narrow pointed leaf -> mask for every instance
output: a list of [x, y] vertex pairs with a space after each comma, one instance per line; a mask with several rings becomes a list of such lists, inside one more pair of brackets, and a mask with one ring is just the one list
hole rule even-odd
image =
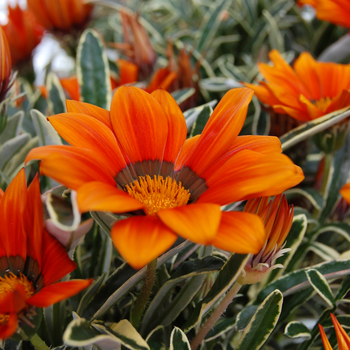
[[170, 342], [170, 346], [169, 350], [191, 350], [190, 345], [186, 335], [182, 330], [176, 327], [175, 327], [171, 334]]
[[66, 112], [66, 106], [65, 102], [66, 100], [64, 92], [60, 82], [57, 76], [57, 75], [52, 72], [50, 72], [47, 77], [48, 104], [50, 115], [52, 115]]
[[284, 334], [291, 338], [305, 338], [309, 339], [311, 337], [309, 329], [302, 323], [297, 321], [293, 321], [289, 323], [288, 323], [286, 327], [285, 328]]
[[334, 307], [335, 303], [331, 290], [326, 280], [317, 270], [311, 269], [306, 271], [306, 274], [309, 281], [315, 290], [330, 307]]

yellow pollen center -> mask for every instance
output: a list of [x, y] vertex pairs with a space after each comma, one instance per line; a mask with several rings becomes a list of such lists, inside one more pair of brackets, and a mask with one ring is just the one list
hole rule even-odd
[[153, 179], [148, 175], [140, 177], [131, 184], [127, 185], [125, 189], [132, 197], [140, 201], [145, 207], [146, 213], [149, 215], [155, 215], [159, 210], [164, 209], [173, 208], [179, 206], [185, 205], [188, 203], [191, 193], [182, 186], [181, 182], [178, 183], [173, 179], [169, 177], [164, 178], [159, 175], [155, 175]]
[[326, 110], [331, 103], [332, 102], [332, 98], [328, 97], [326, 97], [315, 101], [314, 104], [316, 107], [323, 111], [327, 111]]
[[[32, 283], [22, 274], [21, 273], [19, 277], [13, 274], [14, 273], [10, 273], [4, 277], [0, 277], [0, 299], [5, 297], [7, 293], [14, 291], [18, 283], [24, 287], [25, 293], [27, 298], [30, 298], [34, 292], [34, 289]], [[9, 319], [9, 315], [5, 314], [0, 314], [0, 326], [7, 323]]]

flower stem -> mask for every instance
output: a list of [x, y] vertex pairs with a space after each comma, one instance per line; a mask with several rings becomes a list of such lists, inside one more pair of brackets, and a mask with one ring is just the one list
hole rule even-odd
[[191, 343], [191, 350], [196, 350], [199, 345], [200, 345], [208, 333], [212, 328], [231, 302], [241, 288], [241, 284], [235, 282], [224, 298], [218, 306], [207, 320], [203, 326], [199, 331], [194, 338]]
[[131, 316], [131, 322], [134, 327], [137, 328], [139, 324], [153, 287], [156, 275], [157, 259], [155, 259], [147, 265], [145, 280], [140, 293], [134, 305]]
[[30, 337], [30, 341], [35, 348], [35, 349], [40, 350], [49, 350], [49, 348], [46, 344], [38, 335], [39, 334], [35, 334], [31, 339]]

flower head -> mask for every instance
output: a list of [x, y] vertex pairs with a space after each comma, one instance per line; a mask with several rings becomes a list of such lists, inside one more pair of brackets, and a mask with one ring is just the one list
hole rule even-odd
[[47, 0], [27, 0], [28, 9], [34, 14], [39, 23], [49, 30], [56, 30], [65, 32], [70, 31], [72, 27], [81, 28], [85, 25], [94, 6], [87, 4], [85, 4], [83, 0], [57, 0], [53, 1]]
[[220, 206], [240, 200], [267, 195], [275, 195], [300, 182], [304, 177], [301, 169], [293, 164], [287, 156], [281, 154], [280, 141], [274, 137], [250, 136], [237, 136], [242, 128], [253, 93], [250, 89], [244, 88], [229, 91], [215, 109], [202, 134], [186, 140], [187, 128], [183, 114], [170, 94], [163, 90], [157, 90], [151, 94], [135, 87], [120, 87], [113, 96], [110, 112], [82, 102], [67, 101], [68, 112], [48, 118], [55, 129], [72, 146], [47, 146], [33, 149], [25, 160], [41, 159], [40, 168], [42, 173], [77, 191], [78, 206], [81, 212], [92, 210], [127, 214], [131, 217], [116, 222], [111, 231], [113, 241], [122, 256], [135, 268], [140, 268], [154, 259], [171, 247], [179, 235], [200, 244], [212, 244], [225, 250], [242, 253], [258, 253], [265, 242], [265, 234], [261, 219], [251, 213], [231, 212], [221, 212]]
[[35, 314], [35, 307], [46, 307], [76, 294], [91, 284], [91, 280], [73, 280], [66, 282], [55, 283], [76, 268], [76, 264], [71, 261], [62, 245], [47, 233], [43, 226], [43, 215], [40, 194], [39, 180], [37, 176], [27, 190], [24, 168], [22, 169], [10, 184], [4, 194], [0, 189], [0, 244], [0, 338], [5, 339], [10, 337], [15, 333], [23, 318], [29, 318]]
[[265, 226], [266, 238], [264, 246], [259, 253], [251, 257], [244, 270], [240, 283], [243, 284], [251, 284], [260, 281], [266, 273], [276, 268], [283, 267], [279, 264], [275, 264], [276, 259], [286, 253], [290, 249], [282, 249], [287, 236], [291, 228], [293, 219], [293, 206], [289, 206], [284, 195], [277, 195], [273, 201], [269, 201], [269, 197], [256, 198], [248, 201], [245, 207], [244, 211], [258, 215], [262, 220]]
[[331, 22], [331, 23], [342, 26], [346, 28], [350, 28], [350, 5], [349, 1], [345, 0], [299, 0], [298, 3], [300, 5], [309, 5], [315, 8], [316, 12], [316, 17], [320, 20]]
[[[335, 330], [337, 338], [338, 346], [339, 350], [346, 350], [350, 349], [350, 338], [338, 321], [335, 316], [331, 313], [330, 315], [331, 315], [332, 320]], [[320, 333], [324, 347], [325, 350], [332, 350], [332, 348], [328, 340], [324, 331], [323, 327], [319, 324]]]
[[29, 58], [34, 48], [40, 43], [44, 29], [36, 20], [32, 13], [26, 10], [22, 10], [17, 4], [14, 8], [8, 6], [8, 23], [2, 27], [8, 39], [13, 65], [14, 65]]
[[272, 66], [262, 63], [259, 64], [259, 71], [267, 81], [260, 81], [260, 85], [244, 84], [253, 89], [261, 102], [272, 107], [276, 113], [287, 114], [298, 120], [305, 121], [309, 121], [350, 105], [350, 65], [345, 65], [333, 63], [316, 62], [309, 53], [304, 52], [297, 59], [292, 67], [288, 65], [277, 50], [273, 50], [268, 54], [274, 66]]

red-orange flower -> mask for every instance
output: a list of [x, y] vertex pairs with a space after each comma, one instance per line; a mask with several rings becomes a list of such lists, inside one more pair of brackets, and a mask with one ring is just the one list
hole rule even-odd
[[[349, 350], [350, 348], [350, 337], [342, 327], [334, 315], [331, 312], [330, 316], [331, 315], [332, 320], [335, 330], [337, 338], [338, 346], [339, 350]], [[332, 350], [332, 348], [329, 342], [322, 326], [319, 324], [320, 333], [321, 337], [324, 347], [325, 350]]]
[[25, 160], [41, 159], [40, 168], [42, 173], [53, 178], [77, 192], [78, 206], [82, 212], [93, 210], [133, 214], [129, 218], [116, 222], [111, 232], [114, 243], [121, 255], [135, 268], [140, 268], [154, 259], [171, 247], [178, 235], [200, 244], [211, 244], [226, 250], [240, 253], [259, 252], [265, 241], [265, 234], [261, 219], [251, 213], [233, 212], [221, 212], [219, 206], [241, 200], [261, 196], [278, 194], [300, 182], [304, 177], [301, 169], [293, 164], [288, 157], [282, 155], [280, 142], [276, 137], [248, 136], [237, 137], [244, 123], [248, 106], [253, 94], [252, 90], [245, 88], [231, 90], [224, 97], [214, 111], [202, 134], [186, 140], [187, 128], [183, 114], [170, 94], [161, 89], [149, 94], [135, 87], [119, 87], [113, 98], [110, 112], [88, 104], [74, 101], [67, 101], [67, 113], [48, 118], [55, 129], [72, 146], [47, 146], [33, 149]]
[[0, 26], [0, 100], [1, 102], [4, 98], [9, 88], [12, 64], [11, 66], [11, 58], [10, 51], [7, 39], [5, 34], [2, 28]]
[[316, 12], [316, 17], [320, 20], [327, 21], [337, 25], [343, 26], [350, 29], [350, 4], [348, 0], [299, 0], [298, 3], [300, 5], [305, 5], [307, 4], [315, 8]]
[[245, 83], [245, 85], [253, 89], [261, 102], [272, 107], [276, 113], [287, 114], [298, 120], [305, 121], [309, 121], [315, 119], [332, 112], [346, 107], [350, 105], [350, 65], [345, 65], [333, 63], [316, 62], [309, 53], [303, 52], [294, 63], [293, 68], [288, 65], [277, 50], [272, 50], [269, 55], [272, 62], [273, 66], [262, 63], [259, 64], [259, 71], [267, 81], [259, 81], [260, 85], [249, 84]]
[[31, 12], [22, 9], [17, 5], [14, 9], [8, 6], [9, 15], [8, 16], [8, 22], [3, 28], [8, 40], [13, 64], [15, 65], [21, 61], [29, 59], [33, 50], [40, 42], [43, 34], [44, 29], [36, 20]]
[[349, 205], [350, 205], [350, 183], [348, 183], [342, 187], [340, 191], [340, 192], [342, 196]]
[[64, 299], [68, 298], [78, 293], [91, 284], [92, 280], [73, 280], [66, 282], [55, 283], [76, 268], [76, 264], [71, 261], [62, 245], [47, 233], [43, 226], [43, 216], [39, 180], [37, 176], [27, 190], [24, 168], [22, 169], [10, 184], [5, 192], [0, 191], [0, 322], [0, 339], [10, 338], [16, 331], [22, 316], [30, 317], [35, 314], [35, 307], [46, 307]]
[[28, 9], [34, 14], [37, 19], [45, 28], [49, 30], [70, 31], [74, 27], [79, 28], [83, 27], [88, 19], [93, 8], [92, 5], [85, 4], [83, 0], [54, 0], [56, 1], [48, 0], [27, 0]]

